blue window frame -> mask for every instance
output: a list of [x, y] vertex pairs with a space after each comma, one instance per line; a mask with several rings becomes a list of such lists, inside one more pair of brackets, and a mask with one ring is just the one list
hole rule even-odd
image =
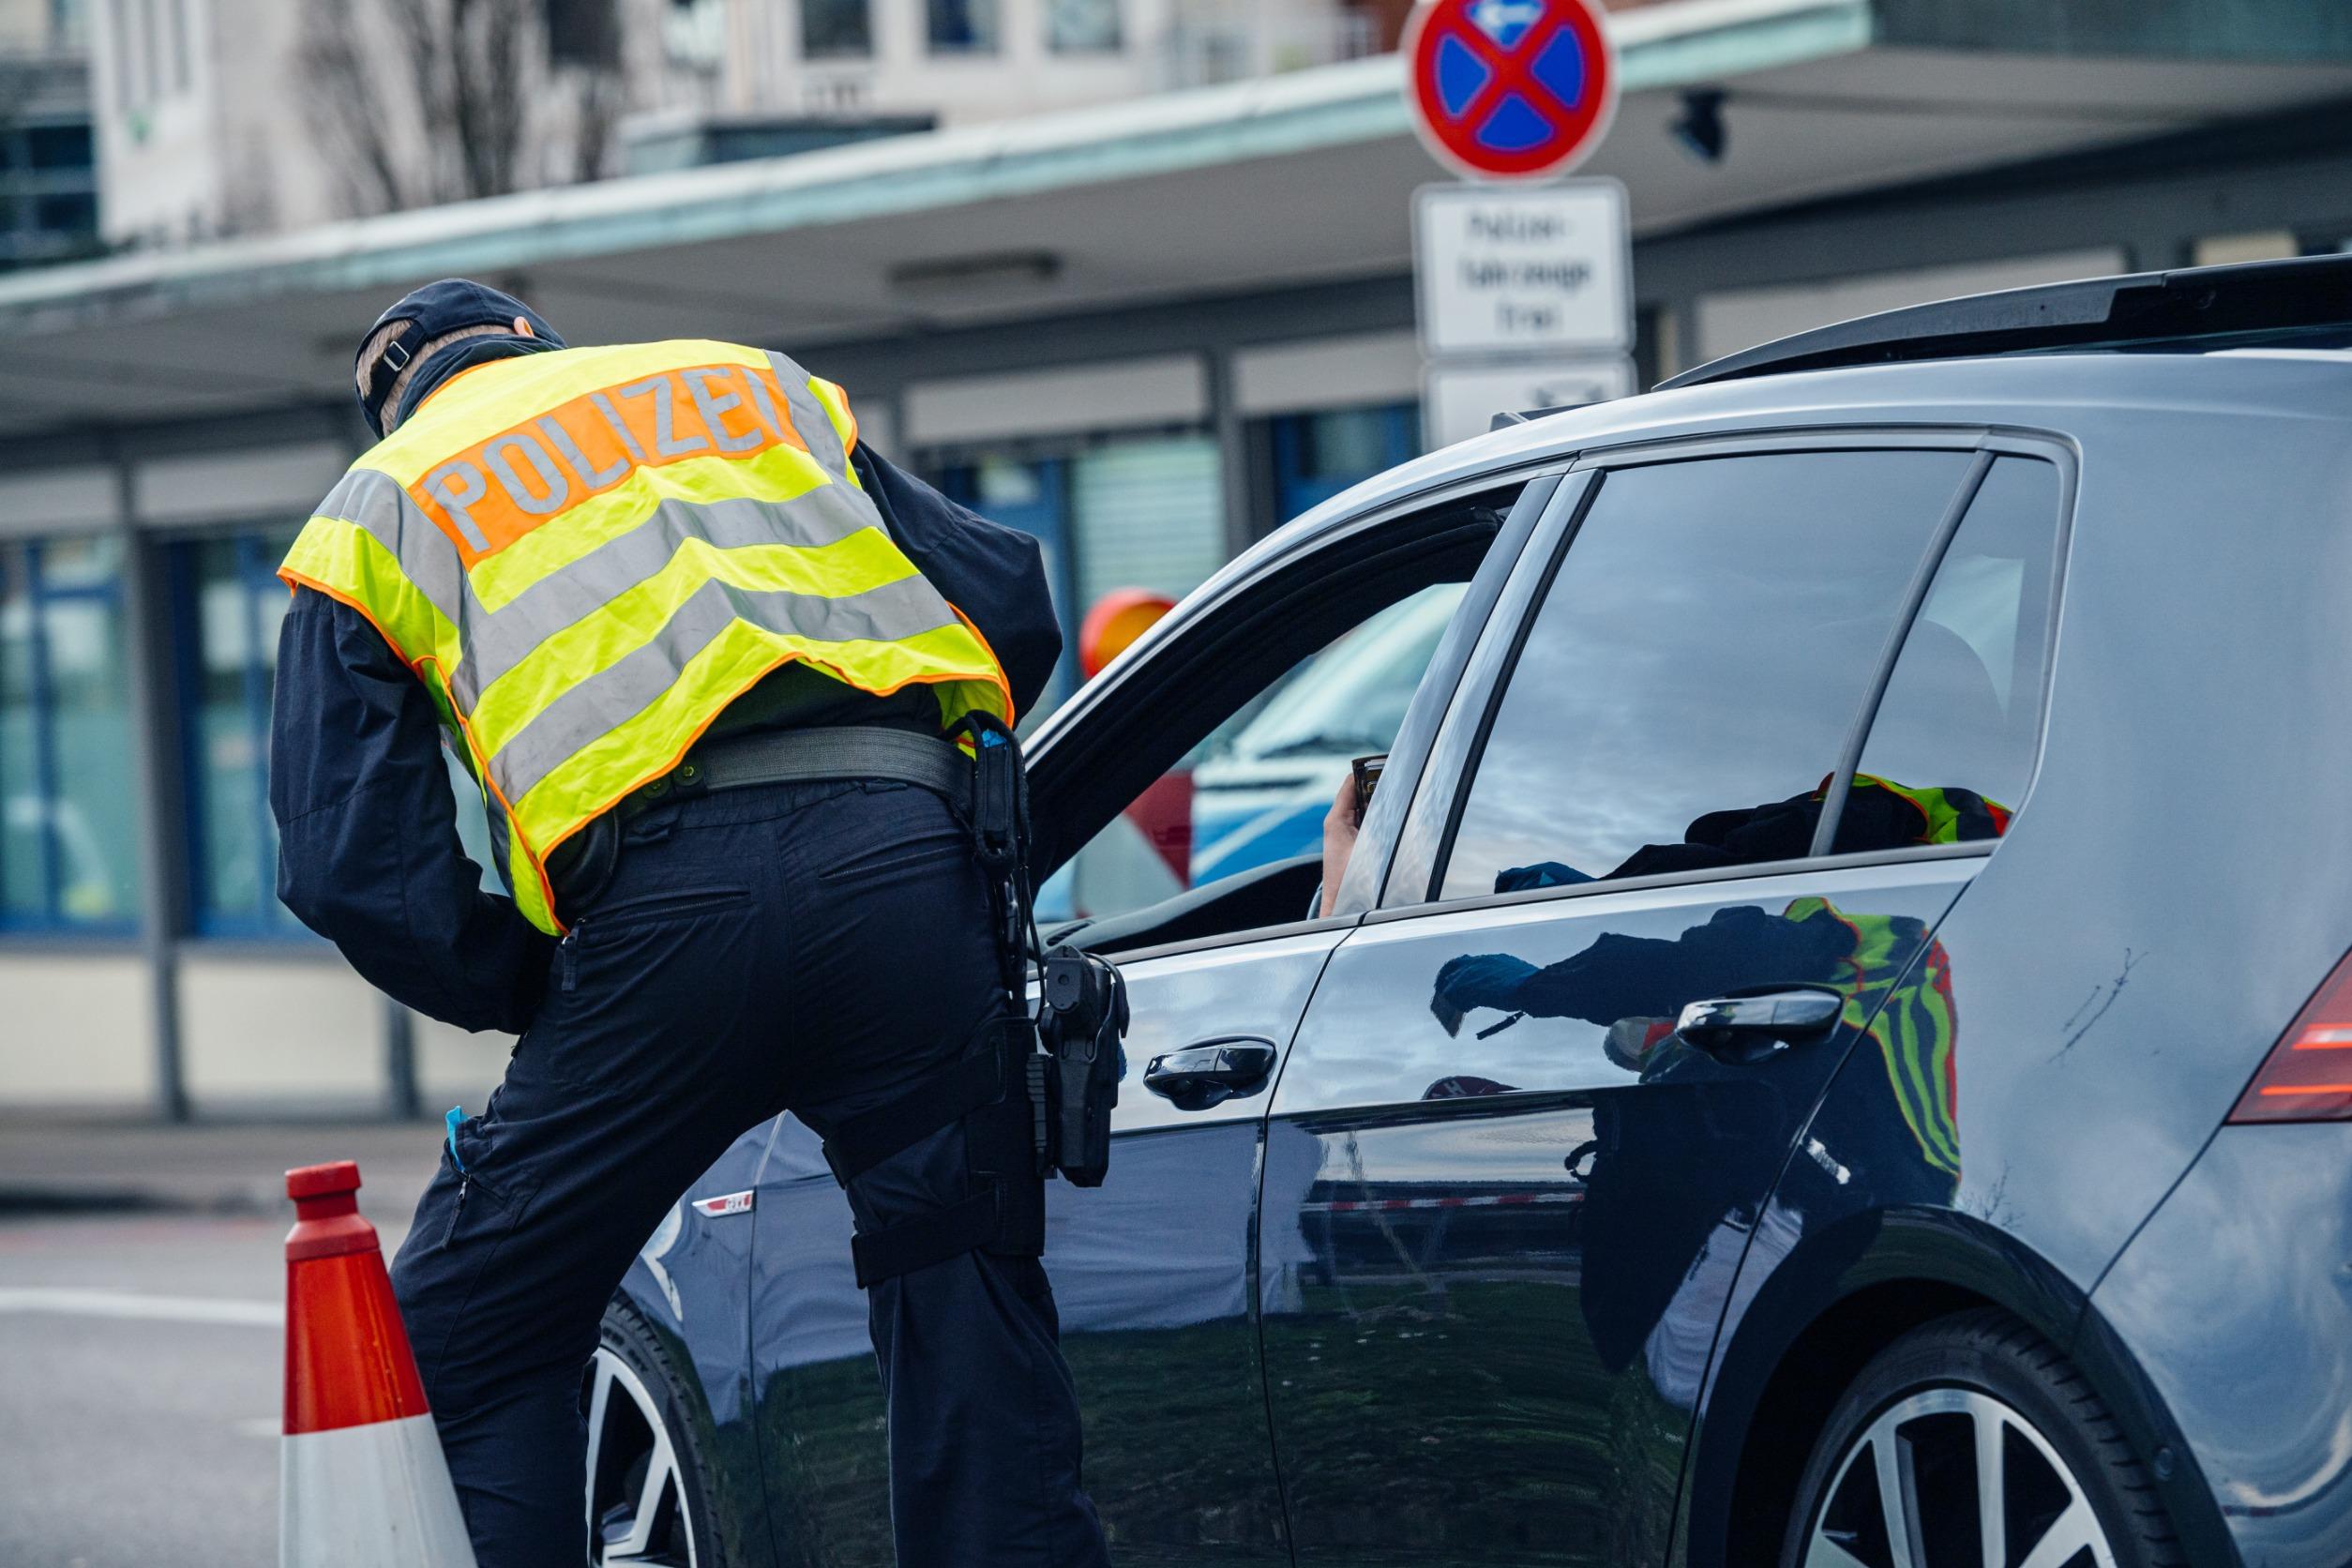
[[994, 53], [998, 47], [999, 20], [997, 0], [927, 0], [928, 48], [935, 53]]
[[1060, 457], [1035, 458], [988, 456], [950, 460], [935, 470], [934, 480], [942, 494], [996, 522], [1032, 535], [1041, 541], [1049, 587], [1063, 628], [1063, 654], [1052, 682], [1036, 707], [1038, 716], [1049, 711], [1080, 682], [1076, 650], [1078, 626], [1069, 515], [1067, 460]]
[[290, 527], [189, 541], [172, 547], [171, 568], [191, 912], [194, 928], [201, 935], [253, 938], [300, 935], [303, 929], [275, 897], [278, 836], [267, 800], [267, 751], [279, 625], [287, 611], [289, 590], [274, 574], [296, 531]]
[[113, 535], [0, 545], [0, 929], [123, 935], [137, 929], [140, 887], [122, 540]]
[[1408, 403], [1301, 413], [1269, 420], [1277, 518], [1286, 521], [1369, 477], [1415, 457], [1419, 450], [1419, 408]]

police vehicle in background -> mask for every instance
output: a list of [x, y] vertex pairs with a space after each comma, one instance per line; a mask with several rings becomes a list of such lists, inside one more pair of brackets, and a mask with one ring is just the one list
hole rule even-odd
[[[1180, 774], [1193, 842], [1151, 902], [1100, 898], [1060, 924], [1124, 972], [1134, 1010], [1108, 1183], [1052, 1193], [1047, 1261], [1088, 1417], [1086, 1477], [1122, 1561], [1176, 1564], [1453, 1564], [2340, 1568], [2352, 1545], [2352, 261], [2325, 260], [2104, 279], [1955, 301], [1827, 328], [1702, 367], [1652, 394], [1520, 424], [1412, 462], [1317, 508], [1222, 570], [1044, 726], [1031, 747], [1042, 870], [1065, 866]], [[787, 1117], [746, 1135], [649, 1242], [617, 1300], [583, 1397], [594, 1446], [587, 1504], [603, 1560], [845, 1567], [889, 1562], [882, 1405], [849, 1260], [850, 1214], [808, 1132]], [[1389, 753], [1333, 918], [1307, 919], [1320, 874], [1313, 827], [1349, 754]]]

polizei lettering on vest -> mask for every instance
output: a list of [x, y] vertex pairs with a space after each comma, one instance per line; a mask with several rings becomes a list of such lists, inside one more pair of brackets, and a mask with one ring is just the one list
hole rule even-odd
[[707, 436], [677, 437], [674, 432], [675, 372], [637, 383], [622, 388], [619, 395], [624, 400], [650, 394], [654, 400], [655, 419], [655, 451], [662, 457], [680, 457], [708, 449], [712, 444]]
[[730, 390], [714, 391], [714, 384], [722, 384], [730, 379], [724, 372], [707, 368], [695, 368], [681, 373], [706, 429], [712, 432], [721, 451], [741, 452], [763, 445], [766, 434], [756, 427], [731, 438], [726, 434], [725, 413], [744, 405], [742, 394]]
[[[519, 509], [535, 516], [550, 516], [562, 509], [571, 498], [571, 486], [553, 460], [531, 434], [519, 431], [502, 435], [487, 445], [483, 453], [507, 497]], [[544, 493], [537, 493], [517, 470], [511, 457], [519, 451], [524, 454], [537, 475]]]
[[[743, 461], [780, 445], [808, 451], [808, 439], [778, 404], [799, 408], [791, 389], [776, 385], [776, 370], [737, 365], [690, 366], [576, 396], [556, 408], [540, 410], [441, 463], [408, 491], [422, 511], [460, 550], [467, 567], [607, 490], [627, 483], [635, 471], [694, 459]], [[829, 427], [816, 433], [829, 447], [838, 442]]]
[[423, 482], [422, 488], [444, 509], [446, 518], [461, 534], [465, 542], [476, 552], [487, 551], [489, 545], [478, 525], [473, 520], [470, 508], [488, 496], [488, 484], [480, 466], [460, 459], [444, 464], [430, 473]]

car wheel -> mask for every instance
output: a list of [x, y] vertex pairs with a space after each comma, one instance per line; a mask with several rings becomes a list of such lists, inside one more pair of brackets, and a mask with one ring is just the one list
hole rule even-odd
[[592, 1564], [656, 1564], [671, 1568], [720, 1568], [714, 1549], [703, 1459], [694, 1426], [686, 1418], [686, 1390], [689, 1387], [666, 1349], [626, 1303], [617, 1300], [607, 1308], [597, 1349], [582, 1380], [581, 1403], [588, 1437], [586, 1506]]
[[2185, 1562], [2149, 1482], [2104, 1406], [2057, 1349], [2002, 1311], [1980, 1309], [1931, 1323], [1900, 1338], [1868, 1363], [1832, 1411], [1803, 1474], [1780, 1559], [1783, 1568], [2172, 1568]]

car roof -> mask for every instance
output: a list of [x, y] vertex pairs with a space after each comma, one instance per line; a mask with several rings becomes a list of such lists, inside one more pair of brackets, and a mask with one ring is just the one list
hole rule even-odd
[[1658, 390], [1526, 419], [1406, 462], [1334, 496], [1261, 541], [1227, 570], [1302, 547], [1368, 514], [1489, 485], [1591, 451], [1708, 437], [1825, 428], [2013, 426], [2071, 434], [2088, 411], [2149, 414], [2200, 412], [2299, 419], [2352, 420], [2352, 348], [2234, 347], [2209, 353], [2060, 352], [2004, 354], [1766, 374]]
[[[1218, 569], [1122, 657], [1138, 659], [1250, 580], [1335, 546], [1388, 519], [1503, 490], [1593, 452], [1726, 437], [1795, 435], [1838, 430], [1948, 431], [1989, 428], [2111, 442], [2157, 428], [2156, 415], [2231, 416], [2347, 424], [2352, 415], [2352, 349], [2232, 349], [2210, 353], [2086, 351], [2010, 354], [1752, 375], [1658, 390], [1520, 421], [1408, 461], [1341, 492], [1260, 539]], [[1040, 742], [1116, 684], [1093, 681], [1037, 732]]]

